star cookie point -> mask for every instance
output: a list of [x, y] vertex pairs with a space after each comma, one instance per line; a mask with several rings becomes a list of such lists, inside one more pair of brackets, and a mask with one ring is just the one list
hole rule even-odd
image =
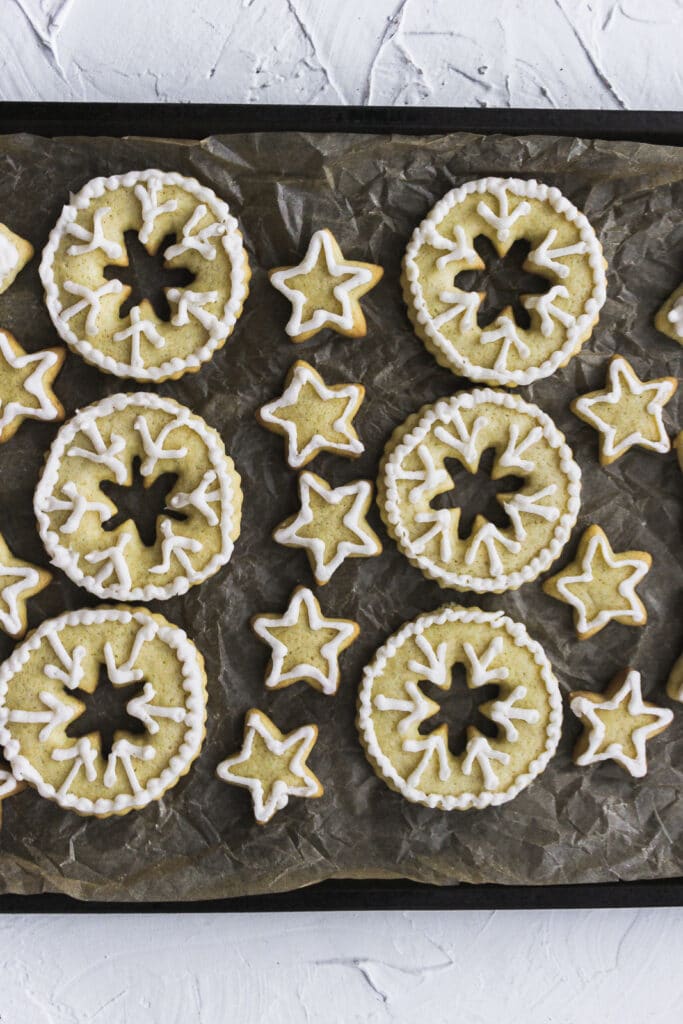
[[656, 329], [669, 338], [683, 345], [683, 284], [681, 284], [669, 297], [660, 308], [657, 313], [654, 321]]
[[570, 706], [573, 713], [582, 721], [584, 728], [574, 750], [574, 762], [580, 766], [586, 766], [612, 759], [635, 778], [643, 777], [647, 771], [646, 742], [665, 730], [673, 720], [673, 711], [642, 700], [641, 673], [632, 669], [626, 669], [617, 674], [603, 694], [590, 691], [575, 691], [570, 694]]
[[670, 377], [641, 381], [624, 356], [616, 355], [610, 361], [607, 380], [605, 388], [580, 396], [571, 403], [571, 409], [577, 416], [599, 432], [600, 465], [609, 465], [635, 446], [660, 453], [667, 453], [672, 446], [661, 416], [663, 409], [675, 393], [678, 383], [675, 377]]
[[256, 635], [271, 648], [271, 657], [264, 683], [268, 689], [281, 689], [300, 681], [306, 681], [315, 689], [326, 695], [333, 695], [337, 692], [340, 677], [339, 660], [340, 653], [353, 643], [360, 631], [358, 624], [351, 620], [329, 618], [323, 615], [320, 605], [312, 591], [305, 587], [297, 587], [292, 594], [286, 611], [280, 616], [268, 614], [257, 616], [252, 620], [252, 627]]
[[272, 269], [269, 274], [272, 285], [291, 302], [292, 312], [285, 329], [293, 342], [304, 342], [324, 328], [329, 328], [345, 336], [354, 338], [363, 337], [367, 332], [366, 322], [359, 300], [377, 284], [383, 275], [383, 268], [377, 265], [345, 259], [332, 232], [327, 228], [316, 231], [311, 237], [306, 254], [300, 264]]
[[288, 804], [290, 796], [317, 798], [323, 795], [323, 786], [307, 764], [307, 760], [317, 740], [318, 727], [309, 723], [285, 735], [261, 710], [251, 709], [245, 718], [243, 745], [239, 752], [219, 763], [216, 769], [217, 777], [227, 783], [247, 788], [251, 795], [255, 819], [260, 824], [266, 823]]
[[1, 534], [0, 537], [0, 629], [14, 638], [21, 638], [27, 630], [27, 601], [47, 587], [52, 579], [52, 574], [46, 570], [13, 555]]
[[64, 409], [52, 390], [52, 386], [65, 360], [65, 349], [51, 348], [29, 353], [25, 351], [12, 334], [6, 331], [0, 331], [0, 444], [10, 440], [26, 418], [44, 421], [61, 421], [64, 417]]
[[30, 261], [34, 253], [33, 246], [26, 240], [12, 231], [4, 224], [0, 222], [0, 294], [4, 293], [11, 285], [25, 265]]
[[258, 410], [257, 418], [264, 427], [285, 437], [288, 464], [295, 469], [303, 468], [323, 450], [351, 458], [357, 458], [365, 449], [352, 422], [364, 399], [365, 387], [356, 383], [327, 385], [322, 376], [307, 361], [297, 360], [288, 371], [283, 394]]
[[548, 595], [571, 606], [573, 610], [574, 624], [579, 639], [589, 639], [612, 621], [627, 625], [644, 625], [647, 619], [647, 610], [635, 590], [651, 567], [652, 557], [648, 552], [632, 550], [615, 554], [604, 531], [598, 525], [592, 525], [585, 531], [580, 540], [576, 558], [561, 571], [544, 582], [543, 589]]

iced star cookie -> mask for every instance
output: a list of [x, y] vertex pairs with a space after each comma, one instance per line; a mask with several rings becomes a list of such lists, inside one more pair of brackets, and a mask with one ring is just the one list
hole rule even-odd
[[654, 321], [656, 329], [671, 339], [683, 345], [683, 284], [681, 284], [664, 303], [657, 313]]
[[[206, 678], [202, 656], [184, 631], [148, 610], [125, 607], [101, 607], [70, 612], [42, 623], [0, 667], [0, 743], [16, 777], [34, 786], [40, 795], [82, 815], [105, 817], [138, 809], [159, 798], [187, 772], [202, 747], [206, 714]], [[111, 687], [127, 696], [124, 722], [106, 720], [97, 709], [102, 690]]]
[[[441, 586], [464, 590], [501, 593], [534, 579], [559, 556], [576, 521], [580, 503], [580, 471], [561, 432], [543, 411], [515, 395], [489, 389], [462, 392], [421, 409], [396, 429], [385, 449], [378, 479], [378, 504], [387, 529], [409, 561]], [[508, 523], [500, 527], [478, 513], [468, 534], [461, 530], [461, 507], [434, 507], [435, 499], [453, 490], [457, 501], [458, 487], [448, 467], [454, 463], [473, 475], [478, 471], [481, 457], [489, 448], [496, 452], [491, 477], [500, 481], [503, 492], [495, 496]], [[511, 494], [512, 478], [522, 482], [521, 490]]]
[[615, 355], [610, 361], [607, 386], [603, 389], [580, 396], [571, 403], [571, 409], [578, 417], [596, 429], [600, 435], [600, 464], [609, 465], [635, 445], [660, 453], [667, 453], [672, 446], [662, 419], [663, 409], [676, 391], [678, 383], [674, 377], [645, 381], [640, 380], [624, 357]]
[[[406, 624], [381, 647], [365, 670], [359, 693], [357, 723], [362, 744], [375, 771], [389, 786], [411, 801], [443, 810], [479, 809], [511, 800], [545, 769], [557, 746], [561, 734], [562, 706], [558, 684], [546, 655], [524, 628], [499, 612], [491, 613], [450, 605]], [[428, 730], [428, 720], [447, 702], [452, 683], [452, 670], [457, 663], [465, 666], [467, 686], [474, 696], [480, 687], [494, 688], [494, 695], [478, 707], [496, 729], [493, 735], [485, 735], [473, 725], [468, 726], [464, 750], [451, 750], [447, 724]], [[433, 700], [434, 686], [440, 691]]]
[[[61, 427], [51, 447], [34, 496], [34, 507], [40, 535], [53, 564], [64, 571], [74, 582], [100, 597], [121, 600], [161, 600], [180, 594], [214, 574], [230, 559], [240, 528], [242, 496], [240, 479], [218, 433], [185, 406], [155, 394], [139, 392], [132, 394], [117, 394], [85, 408]], [[132, 518], [123, 518], [116, 503], [132, 485], [134, 468], [149, 495], [164, 491], [153, 538], [143, 538]]]
[[0, 629], [14, 638], [22, 637], [27, 627], [27, 601], [47, 587], [52, 579], [52, 574], [42, 568], [14, 556], [0, 533]]
[[339, 656], [357, 637], [360, 631], [358, 624], [351, 620], [328, 618], [323, 615], [318, 601], [310, 589], [299, 586], [292, 594], [287, 610], [281, 615], [263, 614], [252, 619], [252, 627], [257, 636], [271, 647], [271, 656], [264, 684], [270, 689], [281, 689], [303, 680], [323, 694], [332, 695], [337, 692], [340, 677]]
[[345, 259], [333, 234], [326, 228], [313, 233], [304, 259], [296, 266], [275, 268], [269, 272], [271, 284], [291, 302], [292, 312], [285, 329], [292, 342], [302, 342], [310, 338], [323, 328], [329, 328], [345, 336], [353, 338], [363, 337], [367, 332], [366, 322], [359, 300], [377, 284], [383, 275], [383, 268], [377, 265]]
[[543, 583], [543, 592], [572, 607], [574, 624], [579, 639], [589, 639], [612, 621], [627, 625], [642, 626], [647, 620], [647, 612], [635, 589], [651, 568], [652, 556], [644, 551], [613, 552], [604, 530], [593, 524], [582, 535], [575, 559], [560, 572]]
[[382, 550], [381, 541], [369, 524], [366, 517], [372, 503], [373, 487], [368, 480], [358, 480], [333, 489], [322, 477], [305, 470], [298, 477], [300, 508], [298, 513], [284, 521], [273, 533], [275, 541], [286, 546], [305, 549], [318, 586], [324, 585], [347, 558], [365, 558], [379, 555]]
[[31, 260], [34, 252], [33, 246], [29, 242], [13, 232], [4, 224], [0, 222], [0, 295], [9, 288], [25, 265]]
[[[402, 284], [409, 315], [418, 336], [440, 364], [474, 381], [514, 387], [545, 377], [566, 364], [589, 338], [606, 297], [605, 263], [600, 243], [587, 219], [556, 189], [532, 180], [488, 178], [469, 182], [448, 192], [414, 231], [404, 256]], [[484, 294], [463, 290], [454, 284], [460, 273], [485, 268], [473, 242], [483, 235], [503, 258], [517, 241], [526, 240], [531, 247], [523, 268], [548, 279], [548, 291], [540, 296], [521, 296], [531, 320], [527, 329], [516, 323], [512, 308], [507, 306], [489, 326], [479, 327], [477, 315]]]
[[52, 386], [62, 366], [65, 356], [65, 350], [54, 348], [27, 354], [11, 333], [0, 330], [0, 444], [10, 440], [26, 418], [42, 421], [58, 421], [64, 418], [64, 409], [54, 393]]
[[[222, 346], [233, 331], [247, 295], [250, 271], [241, 233], [225, 202], [193, 178], [151, 169], [91, 180], [65, 205], [43, 252], [40, 269], [47, 307], [58, 333], [75, 352], [105, 372], [146, 382], [158, 382], [196, 371]], [[192, 280], [187, 286], [164, 288], [171, 313], [170, 321], [160, 319], [147, 297], [123, 316], [119, 314], [132, 289], [116, 276], [116, 268], [129, 267], [125, 233], [133, 230], [150, 255], [156, 255], [163, 243], [165, 268], [186, 271]]]
[[216, 771], [218, 778], [227, 783], [247, 788], [251, 795], [255, 819], [260, 824], [266, 823], [288, 804], [290, 796], [317, 798], [323, 795], [323, 786], [306, 763], [317, 738], [318, 730], [316, 725], [303, 726], [287, 734], [282, 733], [266, 715], [257, 709], [251, 709], [246, 716], [242, 750], [218, 764]]
[[327, 385], [320, 374], [307, 362], [298, 359], [291, 367], [287, 377], [283, 394], [260, 409], [257, 415], [260, 423], [268, 429], [283, 436], [286, 441], [288, 463], [294, 470], [305, 466], [323, 451], [353, 458], [357, 457], [365, 450], [353, 424], [353, 420], [364, 398], [365, 388], [358, 383]]
[[641, 778], [647, 773], [646, 742], [666, 729], [673, 720], [673, 712], [643, 700], [641, 690], [641, 677], [638, 671], [626, 669], [616, 675], [605, 693], [599, 694], [589, 691], [576, 691], [570, 694], [570, 706], [573, 713], [582, 721], [584, 728], [574, 750], [574, 762], [580, 766], [587, 766], [607, 760], [613, 760], [634, 777]]
[[675, 663], [672, 669], [667, 682], [667, 695], [673, 700], [683, 702], [683, 652]]

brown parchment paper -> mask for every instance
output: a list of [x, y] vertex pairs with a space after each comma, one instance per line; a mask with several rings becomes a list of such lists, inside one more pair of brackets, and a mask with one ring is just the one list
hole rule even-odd
[[[379, 645], [404, 621], [448, 601], [504, 609], [546, 648], [565, 693], [574, 688], [600, 689], [627, 663], [642, 670], [646, 697], [667, 705], [664, 680], [681, 648], [683, 480], [674, 458], [635, 450], [604, 470], [597, 462], [597, 433], [571, 415], [568, 404], [577, 393], [603, 386], [608, 357], [621, 351], [643, 378], [680, 374], [683, 349], [653, 330], [652, 315], [683, 276], [683, 149], [573, 139], [454, 136], [421, 138], [250, 133], [189, 143], [128, 139], [44, 139], [22, 136], [0, 138], [0, 219], [33, 242], [38, 254], [0, 301], [0, 324], [31, 350], [58, 341], [43, 304], [38, 272], [39, 254], [67, 196], [93, 176], [155, 166], [195, 176], [227, 200], [242, 226], [254, 274], [250, 298], [232, 339], [201, 372], [157, 389], [190, 406], [220, 430], [242, 476], [245, 498], [242, 533], [231, 562], [217, 577], [156, 608], [188, 631], [205, 655], [209, 685], [208, 733], [203, 751], [187, 776], [158, 803], [120, 819], [81, 819], [27, 790], [4, 803], [0, 841], [0, 888], [13, 892], [61, 891], [83, 899], [188, 900], [284, 890], [334, 876], [407, 877], [433, 883], [481, 882], [545, 884], [683, 875], [683, 705], [669, 730], [648, 745], [649, 775], [637, 782], [613, 764], [578, 770], [569, 756], [580, 725], [567, 710], [560, 749], [541, 778], [512, 802], [482, 811], [444, 813], [410, 804], [373, 775], [353, 728], [356, 694], [362, 668]], [[534, 176], [558, 187], [585, 212], [599, 233], [609, 265], [608, 298], [593, 338], [564, 370], [519, 392], [548, 411], [565, 433], [583, 470], [583, 504], [577, 529], [556, 568], [573, 557], [579, 534], [592, 521], [604, 526], [615, 549], [648, 549], [655, 562], [641, 589], [650, 617], [644, 629], [610, 625], [589, 642], [576, 640], [569, 608], [543, 595], [539, 581], [495, 598], [445, 592], [410, 566], [387, 537], [375, 509], [372, 522], [386, 543], [381, 558], [348, 561], [319, 593], [325, 613], [359, 620], [362, 637], [343, 655], [340, 693], [331, 699], [302, 684], [269, 694], [262, 683], [269, 650], [252, 635], [248, 619], [258, 612], [283, 610], [295, 584], [314, 585], [305, 554], [273, 543], [270, 530], [297, 508], [295, 473], [285, 465], [282, 439], [260, 428], [253, 412], [278, 393], [293, 359], [308, 358], [331, 381], [362, 381], [368, 394], [356, 421], [367, 451], [356, 463], [324, 454], [311, 467], [336, 485], [360, 476], [375, 478], [383, 445], [396, 424], [424, 403], [471, 385], [437, 366], [410, 329], [399, 288], [400, 260], [410, 232], [439, 197], [456, 184], [488, 174]], [[368, 320], [367, 338], [350, 341], [325, 331], [304, 345], [292, 346], [283, 330], [290, 306], [268, 283], [266, 269], [300, 260], [313, 229], [331, 227], [347, 257], [383, 264], [385, 279], [362, 301]], [[255, 825], [247, 792], [216, 780], [215, 764], [241, 745], [244, 712], [258, 705], [284, 730], [315, 721], [321, 734], [309, 762], [326, 787], [321, 800], [294, 800], [265, 827]], [[19, 556], [47, 565], [32, 515], [32, 492], [56, 426], [27, 422], [0, 452], [0, 529]], [[100, 373], [70, 353], [56, 388], [69, 414], [85, 404], [136, 385]], [[31, 626], [48, 616], [97, 602], [57, 571], [54, 583], [29, 605]], [[680, 393], [664, 415], [671, 434], [681, 427]], [[7, 657], [12, 643], [2, 635], [0, 657]]]

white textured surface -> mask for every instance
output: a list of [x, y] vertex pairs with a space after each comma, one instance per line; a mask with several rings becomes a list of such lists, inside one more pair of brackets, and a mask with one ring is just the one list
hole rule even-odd
[[[678, 1021], [683, 1000], [683, 911], [436, 913], [144, 917], [0, 917], [0, 1020], [5, 1024], [189, 1024], [288, 1022], [486, 1022], [639, 1024]], [[10, 100], [89, 100], [411, 104], [680, 109], [683, 104], [683, 78], [680, 62], [683, 6], [679, 0], [526, 0], [492, 0], [471, 4], [449, 0], [222, 0], [0, 0], [0, 98]]]

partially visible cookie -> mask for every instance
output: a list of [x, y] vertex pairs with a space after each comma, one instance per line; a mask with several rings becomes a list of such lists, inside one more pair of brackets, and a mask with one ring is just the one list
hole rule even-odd
[[290, 547], [303, 548], [306, 552], [317, 583], [321, 585], [326, 584], [346, 558], [364, 558], [379, 555], [382, 550], [381, 541], [367, 521], [367, 515], [372, 503], [373, 487], [368, 480], [357, 480], [333, 489], [322, 477], [305, 470], [298, 477], [300, 511], [277, 527], [273, 535], [276, 542]]
[[612, 621], [637, 626], [645, 625], [647, 612], [635, 589], [650, 569], [653, 557], [647, 552], [634, 550], [616, 553], [612, 549], [605, 533], [598, 525], [592, 525], [582, 535], [575, 559], [562, 570], [543, 583], [543, 592], [573, 607], [574, 625], [579, 639], [589, 639]]
[[583, 722], [584, 729], [576, 744], [573, 756], [577, 765], [586, 766], [612, 759], [634, 777], [642, 777], [647, 773], [646, 742], [666, 729], [674, 719], [672, 711], [642, 700], [640, 672], [627, 668], [617, 674], [603, 694], [589, 691], [575, 691], [570, 694], [571, 711]]
[[287, 460], [291, 468], [298, 469], [308, 464], [322, 451], [353, 458], [357, 457], [365, 450], [352, 422], [364, 398], [365, 388], [359, 383], [327, 385], [320, 374], [306, 361], [298, 360], [290, 368], [282, 395], [261, 408], [257, 414], [260, 423], [268, 429], [283, 436], [286, 440]]
[[683, 345], [683, 282], [669, 297], [657, 312], [654, 322], [656, 329], [671, 339]]
[[32, 257], [34, 252], [33, 246], [29, 242], [13, 232], [4, 224], [0, 223], [0, 294], [6, 291], [14, 281], [19, 273]]
[[675, 445], [678, 461], [679, 467], [683, 473], [683, 430], [677, 436], [674, 443]]
[[19, 793], [25, 789], [26, 785], [24, 782], [18, 781], [12, 773], [10, 767], [4, 759], [0, 757], [0, 828], [2, 827], [3, 809], [3, 804], [6, 799]]
[[27, 601], [47, 587], [52, 579], [52, 574], [46, 570], [23, 560], [13, 555], [1, 534], [0, 537], [0, 628], [15, 639], [23, 636], [27, 627]]
[[252, 627], [257, 636], [271, 647], [272, 654], [264, 684], [270, 689], [281, 689], [299, 681], [306, 681], [315, 689], [326, 695], [336, 694], [339, 683], [339, 656], [356, 638], [360, 632], [358, 624], [351, 620], [327, 618], [322, 613], [320, 605], [312, 591], [304, 587], [297, 587], [291, 597], [287, 610], [281, 616], [265, 614], [253, 618]]
[[607, 384], [603, 389], [580, 396], [571, 403], [571, 409], [578, 417], [596, 429], [600, 435], [600, 464], [609, 465], [635, 445], [661, 453], [669, 452], [671, 443], [663, 422], [662, 411], [677, 389], [677, 378], [671, 377], [641, 381], [623, 356], [617, 355], [610, 360]]
[[667, 684], [667, 694], [673, 700], [683, 702], [683, 652], [678, 658], [673, 667], [669, 676]]
[[272, 269], [269, 274], [272, 285], [291, 302], [292, 312], [285, 329], [293, 342], [302, 342], [310, 338], [323, 328], [329, 328], [345, 336], [355, 338], [363, 337], [367, 331], [365, 318], [359, 300], [378, 283], [383, 274], [383, 268], [377, 265], [345, 259], [331, 230], [322, 229], [315, 232], [311, 238], [305, 257], [298, 265]]
[[33, 419], [43, 421], [58, 421], [64, 419], [64, 409], [54, 393], [52, 386], [62, 366], [66, 354], [63, 348], [47, 349], [30, 353], [25, 352], [12, 334], [6, 331], [0, 331], [0, 444], [10, 440], [25, 419]]
[[220, 763], [215, 770], [218, 778], [227, 783], [247, 788], [251, 795], [255, 819], [260, 824], [265, 824], [280, 810], [286, 806], [290, 796], [317, 798], [323, 795], [323, 786], [306, 763], [317, 738], [318, 730], [316, 725], [305, 725], [287, 734], [282, 733], [264, 713], [257, 709], [250, 709], [245, 720], [243, 745], [240, 751]]

